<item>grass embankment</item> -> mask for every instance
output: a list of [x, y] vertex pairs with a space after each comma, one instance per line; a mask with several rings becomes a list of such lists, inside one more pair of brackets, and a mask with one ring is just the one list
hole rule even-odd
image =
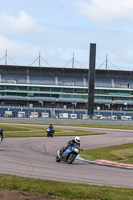
[[[16, 123], [20, 125], [12, 125], [16, 122], [0, 122], [4, 124], [1, 124], [0, 127], [2, 127], [4, 130], [4, 137], [42, 137], [46, 136], [46, 128], [41, 127], [37, 126], [39, 127], [32, 126], [32, 124], [43, 125], [47, 125], [49, 124], [35, 123], [28, 123], [22, 122]], [[53, 136], [64, 136], [89, 135], [103, 134], [105, 133], [101, 133], [94, 131], [88, 131], [69, 129], [70, 130], [66, 129], [55, 128], [55, 135]], [[66, 126], [83, 127], [100, 128], [117, 129], [133, 130], [133, 126], [119, 125], [101, 125], [91, 124], [93, 125], [87, 124], [89, 125], [83, 124], [73, 124], [75, 125], [69, 124], [54, 124], [54, 126]], [[21, 125], [22, 124], [31, 124], [31, 126]], [[5, 124], [7, 123], [13, 124], [11, 125]]]
[[93, 161], [96, 160], [106, 160], [122, 163], [133, 164], [133, 143], [129, 143], [131, 144], [116, 145], [116, 146], [101, 148], [89, 150], [84, 150], [86, 151], [81, 152], [81, 157], [85, 158], [85, 159]]
[[47, 195], [48, 197], [61, 198], [70, 199], [99, 200], [132, 200], [133, 198], [133, 189], [123, 188], [114, 187], [98, 186], [89, 185], [85, 184], [73, 183], [69, 183], [59, 182], [44, 180], [28, 178], [19, 177], [12, 175], [1, 175], [0, 173], [0, 188], [5, 189], [7, 188], [11, 190], [16, 190], [28, 192], [38, 194], [36, 193]]
[[[101, 128], [116, 129], [122, 129], [129, 130], [133, 130], [133, 125], [121, 125], [123, 124], [119, 125], [111, 125], [105, 124], [107, 125], [101, 124], [66, 124], [60, 123], [56, 123], [52, 125], [57, 126], [68, 126], [72, 127], [70, 126], [79, 127], [86, 127], [97, 128]], [[32, 124], [30, 125], [34, 124], [41, 125], [45, 125], [49, 126], [49, 124], [47, 123], [40, 123], [26, 122], [3, 122], [1, 121], [0, 123], [2, 123], [0, 126], [2, 127], [4, 123], [6, 124], [7, 123], [17, 124], [15, 123], [20, 124]]]
[[[33, 126], [15, 125], [2, 124], [1, 127], [3, 128], [4, 132], [4, 137], [42, 137], [47, 136], [46, 129], [47, 128]], [[85, 135], [90, 135], [103, 134], [105, 133], [101, 133], [94, 131], [86, 131], [70, 129], [57, 128], [56, 127], [54, 136], [75, 136], [80, 135], [78, 136]]]

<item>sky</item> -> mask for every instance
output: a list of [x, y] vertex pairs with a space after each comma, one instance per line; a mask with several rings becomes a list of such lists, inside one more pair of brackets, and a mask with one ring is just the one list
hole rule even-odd
[[[115, 70], [128, 70], [133, 71], [133, 0], [18, 0], [0, 0], [0, 64], [19, 65], [39, 66], [39, 64], [43, 67], [64, 67], [87, 68], [89, 67], [89, 59], [90, 43], [96, 43], [96, 69], [106, 69], [106, 58], [107, 60], [107, 68]], [[39, 60], [39, 55], [40, 57], [40, 63]]]

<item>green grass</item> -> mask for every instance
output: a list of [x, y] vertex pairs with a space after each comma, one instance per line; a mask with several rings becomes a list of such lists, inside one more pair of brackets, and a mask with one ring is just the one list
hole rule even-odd
[[0, 174], [0, 188], [5, 189], [7, 188], [11, 190], [16, 190], [28, 192], [30, 193], [41, 194], [47, 195], [49, 197], [70, 199], [91, 200], [133, 200], [133, 189], [125, 188], [112, 187], [100, 186], [89, 185], [85, 184], [73, 183], [58, 182], [45, 180], [35, 179], [29, 178], [25, 178], [12, 175], [4, 175]]
[[[47, 136], [46, 130], [45, 126], [44, 128], [42, 127], [37, 127], [30, 125], [32, 126], [16, 125], [10, 125], [2, 124], [1, 128], [2, 127], [4, 131], [4, 137], [42, 137]], [[93, 131], [86, 131], [70, 129], [65, 129], [55, 128], [55, 132], [54, 136], [66, 136], [89, 135], [103, 134], [105, 133], [101, 133]]]
[[94, 161], [95, 160], [106, 160], [113, 161], [121, 163], [133, 164], [133, 143], [129, 143], [131, 144], [126, 144], [113, 146], [109, 147], [93, 149], [89, 150], [86, 150], [80, 153], [82, 157], [88, 160]]
[[[98, 128], [102, 128], [117, 129], [122, 129], [129, 130], [133, 130], [133, 125], [112, 125], [96, 124], [69, 124], [57, 123], [53, 123], [54, 126], [68, 126], [81, 127], [85, 127]], [[47, 123], [40, 123], [24, 122], [17, 122], [17, 124], [31, 124], [46, 125], [50, 125]], [[16, 125], [16, 122], [3, 122], [1, 121], [0, 123], [13, 123], [11, 124], [15, 123]], [[0, 125], [3, 126], [3, 125], [4, 124]]]
[[[20, 124], [27, 124], [27, 123], [24, 122], [19, 122], [17, 126], [12, 124], [14, 124], [16, 122], [8, 122], [13, 125], [7, 125], [5, 121], [5, 124], [1, 124], [1, 126], [4, 130], [4, 137], [42, 137], [46, 136], [46, 128], [40, 127], [33, 127], [32, 124], [43, 125], [41, 124], [43, 123], [28, 123], [29, 124], [31, 124], [31, 126], [25, 126]], [[86, 131], [80, 130], [68, 129], [70, 130], [65, 129], [55, 128], [55, 136], [65, 136], [88, 135], [104, 134], [105, 133], [101, 133], [94, 131]], [[81, 125], [74, 124], [76, 125], [68, 124], [54, 124], [54, 126], [68, 126], [85, 127], [102, 128], [120, 129], [133, 130], [133, 126], [119, 125], [100, 125], [92, 124], [87, 125], [79, 124]], [[47, 124], [43, 124], [44, 125], [49, 125]]]

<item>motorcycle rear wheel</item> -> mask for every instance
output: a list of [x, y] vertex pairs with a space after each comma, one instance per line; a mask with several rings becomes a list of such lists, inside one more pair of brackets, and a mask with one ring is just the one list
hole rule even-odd
[[74, 154], [70, 154], [70, 156], [68, 158], [67, 163], [70, 164], [75, 160], [76, 155]]

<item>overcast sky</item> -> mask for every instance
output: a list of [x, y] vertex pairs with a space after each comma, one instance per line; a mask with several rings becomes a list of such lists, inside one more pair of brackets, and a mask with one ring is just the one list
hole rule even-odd
[[39, 61], [34, 62], [39, 56], [39, 52], [41, 52], [41, 66], [64, 67], [71, 67], [72, 65], [71, 59], [73, 58], [73, 52], [75, 57], [74, 67], [88, 68], [89, 62], [89, 53], [90, 43], [96, 43], [96, 68], [105, 68], [106, 54], [108, 59], [108, 69], [133, 70], [133, 0], [11, 0], [0, 0], [0, 64], [6, 63], [4, 58], [7, 49], [7, 64], [14, 64], [13, 61], [18, 65], [39, 65]]

